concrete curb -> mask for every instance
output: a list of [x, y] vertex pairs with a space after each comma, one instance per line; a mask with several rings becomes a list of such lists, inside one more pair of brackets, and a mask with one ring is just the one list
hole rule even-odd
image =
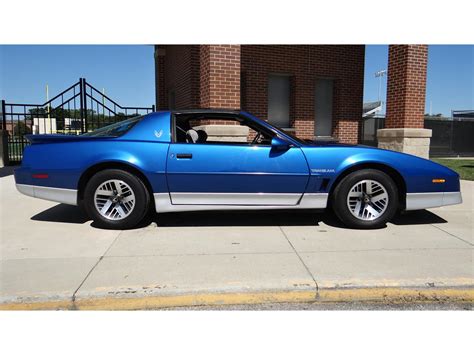
[[318, 301], [323, 302], [387, 302], [391, 303], [428, 302], [463, 302], [470, 303], [474, 302], [474, 286], [464, 287], [438, 288], [419, 288], [415, 287], [411, 288], [393, 287], [379, 287], [345, 288], [323, 289], [318, 292]]
[[155, 309], [175, 307], [215, 305], [258, 304], [269, 303], [348, 302], [378, 302], [393, 303], [426, 302], [451, 302], [474, 303], [474, 286], [458, 288], [398, 288], [374, 287], [322, 289], [318, 291], [279, 291], [257, 292], [213, 293], [201, 293], [159, 296], [109, 297], [92, 297], [75, 300], [63, 300], [32, 302], [13, 302], [0, 304], [0, 310], [51, 310], [55, 309], [70, 310], [126, 310]]
[[0, 304], [0, 310], [13, 310], [11, 311], [20, 310], [60, 310], [73, 309], [73, 304], [72, 300], [68, 300], [50, 301], [44, 300], [46, 301], [24, 302], [7, 302]]

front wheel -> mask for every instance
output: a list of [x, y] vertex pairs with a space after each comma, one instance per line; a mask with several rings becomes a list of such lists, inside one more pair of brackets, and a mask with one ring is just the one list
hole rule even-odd
[[135, 227], [144, 217], [148, 211], [150, 203], [149, 193], [141, 180], [133, 174], [122, 170], [114, 169], [109, 169], [97, 173], [90, 179], [86, 186], [84, 193], [84, 207], [89, 215], [99, 227], [113, 229], [126, 229]]
[[334, 211], [337, 216], [345, 225], [355, 228], [378, 228], [384, 226], [395, 214], [398, 209], [398, 193], [397, 188], [393, 180], [385, 173], [381, 171], [373, 169], [364, 169], [350, 174], [343, 178], [341, 182], [337, 185], [333, 193], [332, 200], [332, 206]]

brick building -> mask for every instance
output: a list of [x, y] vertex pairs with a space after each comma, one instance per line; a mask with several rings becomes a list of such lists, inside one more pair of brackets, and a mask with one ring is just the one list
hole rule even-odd
[[[155, 49], [156, 103], [158, 109], [207, 108], [224, 108], [245, 110], [303, 138], [332, 139], [347, 143], [359, 143], [363, 97], [365, 46], [361, 45], [157, 45]], [[380, 132], [379, 139], [388, 148], [404, 151], [417, 138], [429, 139], [430, 133], [422, 129], [425, 97], [427, 54], [427, 45], [390, 45], [389, 51], [386, 131]], [[419, 156], [425, 153], [416, 151]]]

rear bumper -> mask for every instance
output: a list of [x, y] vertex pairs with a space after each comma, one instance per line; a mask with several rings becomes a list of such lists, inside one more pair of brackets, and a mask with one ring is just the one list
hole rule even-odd
[[424, 193], [407, 193], [406, 198], [406, 210], [417, 210], [422, 209], [439, 207], [449, 205], [459, 204], [462, 203], [462, 196], [460, 191], [456, 192], [446, 192]]
[[19, 192], [25, 195], [33, 197], [51, 201], [58, 202], [70, 205], [77, 205], [77, 197], [78, 195], [77, 190], [66, 189], [60, 188], [56, 188], [40, 186], [23, 184], [16, 184], [16, 187]]

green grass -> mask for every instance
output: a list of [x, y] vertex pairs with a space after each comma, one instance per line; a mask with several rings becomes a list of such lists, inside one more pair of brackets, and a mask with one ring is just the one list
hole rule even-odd
[[474, 181], [474, 160], [460, 159], [441, 159], [431, 159], [434, 161], [451, 169], [456, 171], [460, 175], [461, 179]]

